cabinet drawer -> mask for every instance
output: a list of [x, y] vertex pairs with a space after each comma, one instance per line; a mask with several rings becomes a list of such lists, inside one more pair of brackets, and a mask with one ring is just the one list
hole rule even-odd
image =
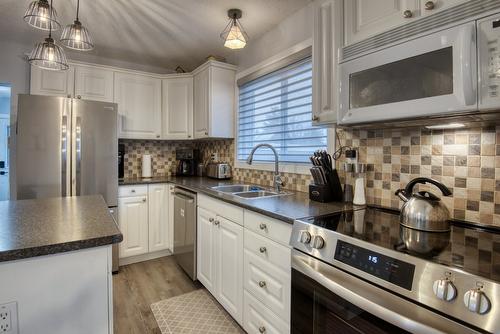
[[133, 185], [129, 186], [120, 186], [119, 189], [118, 193], [118, 197], [142, 196], [147, 196], [148, 192], [148, 186], [146, 185]]
[[243, 326], [246, 332], [250, 334], [259, 334], [263, 332], [266, 334], [286, 334], [290, 333], [290, 330], [286, 323], [272, 312], [248, 292], [244, 290], [244, 322]]
[[264, 260], [245, 249], [244, 252], [244, 288], [251, 293], [265, 305], [272, 310], [288, 324], [290, 320], [290, 300], [291, 278], [290, 274], [278, 268], [274, 265]]
[[202, 194], [198, 194], [197, 200], [198, 206], [210, 211], [215, 212], [219, 215], [236, 223], [243, 226], [243, 209], [241, 208], [213, 198]]
[[244, 235], [244, 245], [245, 249], [272, 265], [278, 266], [286, 272], [290, 273], [291, 263], [291, 250], [287, 247], [277, 243], [265, 237], [259, 235], [245, 228]]
[[245, 209], [244, 217], [244, 221], [245, 227], [255, 232], [260, 235], [262, 235], [284, 245], [289, 245], [291, 235], [292, 225], [285, 222], [262, 215]]

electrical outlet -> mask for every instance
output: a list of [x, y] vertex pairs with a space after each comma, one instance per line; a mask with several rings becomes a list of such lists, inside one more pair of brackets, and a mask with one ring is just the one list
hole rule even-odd
[[0, 304], [0, 333], [16, 334], [18, 333], [17, 314], [17, 302], [9, 302], [11, 303]]

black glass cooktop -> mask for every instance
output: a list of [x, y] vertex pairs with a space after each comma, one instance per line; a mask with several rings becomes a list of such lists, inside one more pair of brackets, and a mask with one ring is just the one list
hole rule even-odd
[[375, 208], [366, 208], [366, 209], [304, 219], [300, 220], [386, 248], [406, 253], [441, 264], [458, 268], [470, 273], [494, 280], [500, 281], [500, 232], [477, 228], [473, 226], [459, 223], [452, 223], [451, 232], [424, 232], [402, 227], [399, 223], [399, 212]]

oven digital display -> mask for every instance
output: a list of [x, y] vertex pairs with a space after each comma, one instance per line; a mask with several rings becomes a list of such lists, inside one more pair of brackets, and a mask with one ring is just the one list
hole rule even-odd
[[395, 259], [373, 251], [338, 240], [334, 258], [339, 261], [389, 282], [397, 285], [408, 290], [411, 290], [415, 268], [415, 266], [409, 263]]

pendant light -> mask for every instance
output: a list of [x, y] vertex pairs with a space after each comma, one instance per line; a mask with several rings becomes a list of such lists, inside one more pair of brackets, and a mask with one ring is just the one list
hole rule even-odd
[[60, 26], [57, 20], [57, 13], [55, 9], [49, 4], [47, 0], [36, 0], [31, 2], [23, 17], [24, 21], [33, 27], [39, 29], [47, 31], [51, 29], [52, 30], [58, 30]]
[[60, 40], [61, 43], [68, 48], [80, 51], [89, 51], [93, 49], [94, 45], [90, 34], [86, 27], [83, 26], [79, 20], [79, 0], [77, 0], [77, 5], [76, 18], [73, 24], [70, 24], [65, 27], [62, 33]]
[[220, 35], [221, 38], [225, 41], [224, 46], [231, 49], [240, 49], [244, 48], [249, 38], [247, 34], [244, 30], [239, 20], [242, 16], [242, 11], [238, 9], [230, 9], [228, 12], [228, 16], [230, 19], [229, 23]]
[[[59, 46], [55, 43], [51, 35], [52, 33], [51, 25], [49, 23], [49, 35], [44, 42], [37, 43], [28, 58], [29, 63], [38, 67], [49, 70], [66, 70], [69, 68], [64, 50]], [[52, 20], [51, 13], [49, 16], [49, 20]], [[52, 9], [52, 0], [50, 6]]]

